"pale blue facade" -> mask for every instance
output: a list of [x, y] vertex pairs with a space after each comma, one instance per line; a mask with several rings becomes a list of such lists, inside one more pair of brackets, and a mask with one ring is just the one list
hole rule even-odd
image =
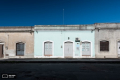
[[[83, 29], [79, 27], [79, 25], [74, 27], [73, 25], [72, 29], [70, 25], [70, 27], [63, 28], [65, 27], [52, 27], [52, 25], [48, 27], [43, 28], [45, 27], [39, 26], [35, 26], [34, 37], [34, 57], [38, 57], [42, 58], [46, 57], [57, 58], [64, 58], [64, 42], [69, 41], [73, 42], [73, 58], [84, 58], [82, 57], [89, 58], [94, 58], [95, 56], [95, 48], [94, 46], [95, 42], [94, 38], [95, 40], [94, 36], [95, 37], [94, 27], [92, 24], [91, 27], [90, 25], [91, 29], [89, 29], [89, 24], [88, 26], [85, 30], [83, 27]], [[91, 55], [89, 56], [82, 56], [82, 42], [85, 42], [83, 41], [87, 41], [91, 43]], [[45, 56], [44, 53], [44, 42], [47, 42], [45, 41], [49, 41], [53, 43], [53, 47], [52, 49], [53, 51], [52, 56]], [[75, 42], [75, 39], [78, 38], [80, 39], [80, 42]], [[79, 50], [77, 50], [77, 47], [79, 47]]]

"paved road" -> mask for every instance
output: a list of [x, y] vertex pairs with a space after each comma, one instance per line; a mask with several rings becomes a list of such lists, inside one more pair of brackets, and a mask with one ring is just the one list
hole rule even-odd
[[[120, 80], [120, 64], [111, 64], [95, 63], [0, 63], [0, 74], [4, 73], [4, 74], [8, 73], [9, 74], [16, 74], [16, 79], [7, 79], [10, 80]], [[6, 79], [0, 79], [1, 80], [8, 80]]]
[[104, 59], [96, 58], [98, 59], [94, 58], [81, 58], [83, 59], [77, 58], [12, 58], [14, 59], [10, 58], [12, 59], [0, 59], [0, 63], [120, 63], [120, 58], [108, 58]]

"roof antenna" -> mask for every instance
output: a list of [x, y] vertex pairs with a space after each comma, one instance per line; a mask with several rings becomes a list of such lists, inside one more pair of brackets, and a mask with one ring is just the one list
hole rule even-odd
[[63, 10], [63, 26], [64, 24], [64, 8]]

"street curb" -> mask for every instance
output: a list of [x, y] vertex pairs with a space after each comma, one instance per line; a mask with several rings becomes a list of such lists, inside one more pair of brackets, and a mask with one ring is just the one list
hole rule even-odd
[[0, 61], [0, 63], [112, 63], [113, 64], [120, 63], [120, 61]]
[[116, 63], [120, 63], [120, 59], [118, 58], [108, 58], [104, 59], [98, 58], [99, 59], [93, 58], [88, 58], [90, 59], [86, 58], [82, 59], [84, 58], [80, 59], [81, 58], [40, 58], [42, 59], [38, 58], [19, 58], [21, 59], [15, 58], [10, 58], [8, 59], [2, 59], [1, 58], [0, 63], [112, 63], [112, 64]]

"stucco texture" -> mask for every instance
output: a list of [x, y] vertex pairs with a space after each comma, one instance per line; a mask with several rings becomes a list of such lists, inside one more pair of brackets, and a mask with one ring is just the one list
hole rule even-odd
[[[81, 44], [80, 47], [80, 51], [76, 51], [77, 42], [75, 42], [75, 38], [78, 38], [76, 37], [80, 38], [80, 41], [90, 41], [92, 45], [91, 50], [92, 50], [91, 54], [92, 53], [91, 57], [95, 57], [94, 46], [94, 30], [92, 33], [91, 30], [67, 30], [66, 31], [62, 30], [37, 30], [39, 31], [34, 31], [34, 56], [39, 56], [44, 57], [44, 42], [47, 41], [52, 41], [53, 43], [53, 57], [63, 57], [64, 59], [64, 42], [66, 41], [72, 41], [73, 43], [73, 57], [82, 57], [81, 54], [82, 54], [81, 51], [82, 47], [81, 49]], [[68, 39], [69, 36], [69, 40]], [[62, 49], [61, 47], [62, 45]]]
[[[95, 32], [95, 48], [96, 58], [105, 58], [103, 57], [108, 58], [117, 58], [118, 56], [118, 51], [117, 44], [120, 39], [120, 30], [110, 29], [106, 29], [108, 30], [99, 30], [99, 33], [97, 29]], [[100, 41], [103, 41], [101, 40], [105, 40], [109, 41], [109, 51], [100, 51]]]
[[[34, 53], [34, 34], [33, 33], [31, 34], [28, 32], [3, 32], [5, 33], [0, 33], [0, 42], [4, 44], [4, 54], [6, 54], [4, 55], [9, 54], [9, 57], [18, 58], [20, 57], [18, 56], [16, 56], [16, 43], [21, 42], [25, 43], [25, 49], [24, 56], [20, 56], [22, 57], [26, 58], [24, 57], [28, 58], [26, 57], [33, 57]], [[6, 57], [8, 56], [4, 56]]]

